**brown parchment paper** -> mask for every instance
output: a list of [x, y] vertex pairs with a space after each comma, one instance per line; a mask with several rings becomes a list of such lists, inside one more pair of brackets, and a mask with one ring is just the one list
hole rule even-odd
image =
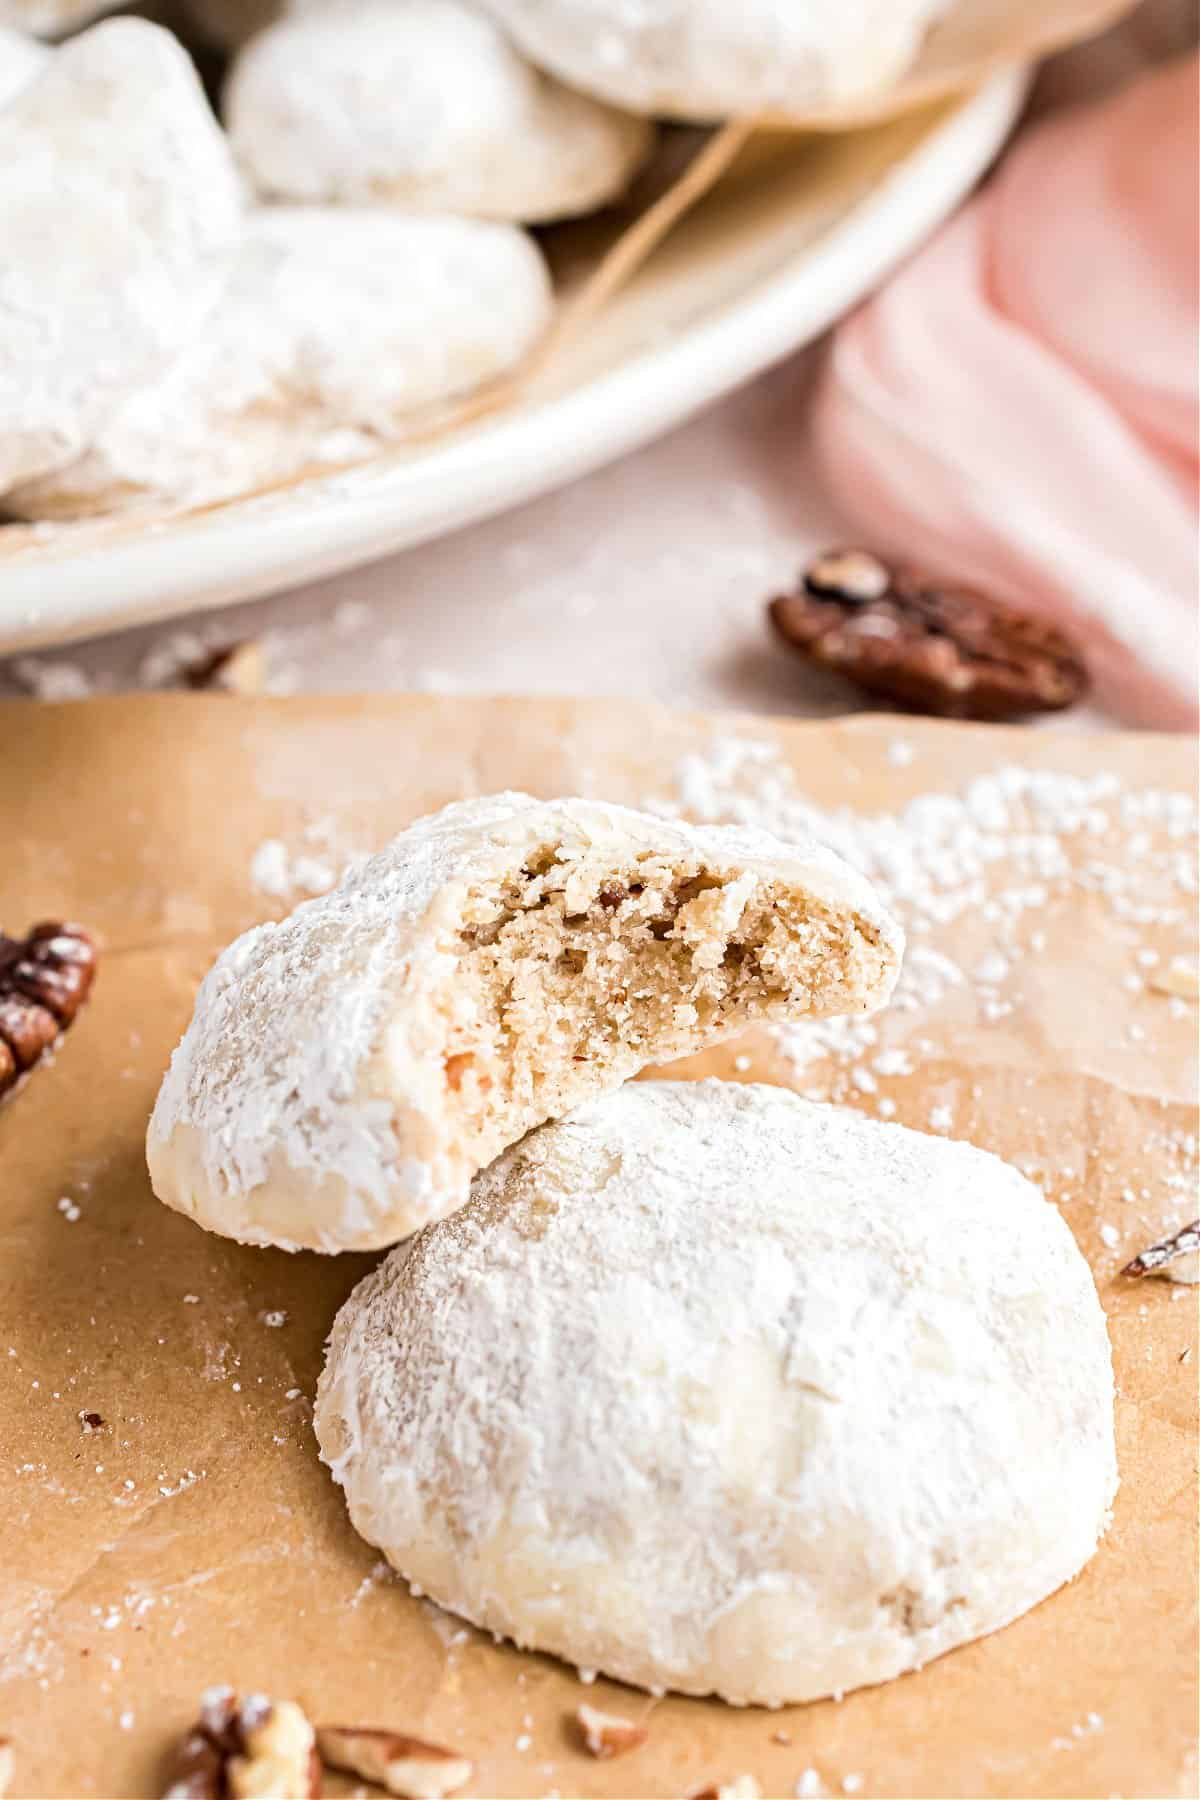
[[[628, 703], [394, 697], [279, 700], [146, 696], [56, 707], [13, 701], [0, 711], [0, 920], [12, 930], [42, 916], [74, 915], [99, 931], [105, 950], [94, 999], [57, 1054], [0, 1113], [0, 1731], [15, 1740], [17, 1795], [154, 1795], [165, 1752], [212, 1681], [297, 1697], [318, 1720], [387, 1724], [463, 1748], [477, 1763], [469, 1795], [680, 1795], [750, 1772], [768, 1795], [789, 1795], [808, 1767], [835, 1793], [943, 1796], [1164, 1796], [1196, 1793], [1196, 1374], [1194, 1297], [1163, 1282], [1122, 1282], [1116, 1271], [1139, 1244], [1110, 1249], [1098, 1229], [1106, 1219], [1173, 1220], [1190, 1199], [1168, 1189], [1163, 1133], [1194, 1133], [1195, 1008], [1126, 985], [1134, 941], [1176, 954], [1192, 946], [1191, 912], [1140, 927], [1076, 892], [1038, 919], [1050, 942], [1012, 1017], [904, 1015], [913, 1071], [886, 1084], [902, 1121], [928, 1128], [931, 1102], [953, 1102], [955, 1132], [1036, 1167], [1093, 1266], [1114, 1339], [1121, 1486], [1112, 1529], [1081, 1578], [1007, 1629], [884, 1687], [774, 1714], [581, 1683], [568, 1667], [485, 1639], [408, 1593], [350, 1528], [311, 1435], [310, 1402], [333, 1312], [373, 1258], [288, 1256], [224, 1243], [153, 1201], [141, 1150], [147, 1112], [205, 966], [232, 932], [281, 908], [252, 887], [249, 864], [264, 839], [365, 849], [447, 799], [506, 785], [638, 802], [670, 792], [681, 757], [735, 731], [771, 744], [817, 805], [872, 812], [962, 785], [1004, 763], [1089, 775], [1109, 770], [1131, 789], [1191, 787], [1193, 747], [1179, 739], [1037, 734], [864, 717], [836, 725], [705, 719]], [[582, 1698], [649, 1722], [646, 1746], [622, 1761], [594, 1762], [580, 1751], [567, 1721]], [[819, 1061], [796, 1075], [767, 1042], [744, 1040], [676, 1071], [822, 1083]], [[937, 940], [958, 957], [987, 944], [987, 923], [973, 912]], [[826, 1092], [871, 1106], [827, 1071]]]

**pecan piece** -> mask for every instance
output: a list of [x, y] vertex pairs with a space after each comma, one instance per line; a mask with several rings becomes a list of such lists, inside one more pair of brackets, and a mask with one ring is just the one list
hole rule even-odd
[[1129, 1262], [1121, 1271], [1123, 1275], [1135, 1277], [1158, 1274], [1176, 1282], [1193, 1285], [1200, 1281], [1200, 1221], [1193, 1221], [1169, 1237], [1150, 1246]]
[[248, 639], [221, 646], [183, 667], [181, 671], [184, 681], [189, 688], [253, 696], [262, 692], [265, 685], [265, 655], [263, 646], [258, 640]]
[[214, 1687], [203, 1694], [198, 1722], [179, 1743], [163, 1800], [312, 1800], [320, 1794], [320, 1764], [316, 1752], [314, 1730], [300, 1708], [290, 1701], [274, 1701], [262, 1695], [250, 1695], [240, 1702], [231, 1687]]
[[96, 952], [89, 934], [77, 925], [46, 922], [34, 926], [23, 940], [0, 935], [0, 1095], [14, 1087], [19, 1077], [33, 1067], [71, 1023], [90, 992], [96, 965]]
[[607, 1714], [584, 1703], [577, 1708], [576, 1716], [586, 1750], [597, 1759], [608, 1759], [635, 1749], [647, 1739], [646, 1729], [619, 1715]]
[[223, 1790], [225, 1757], [203, 1730], [193, 1730], [177, 1746], [172, 1761], [167, 1785], [164, 1790], [164, 1800], [220, 1800]]
[[357, 1774], [384, 1787], [388, 1793], [409, 1800], [438, 1800], [465, 1784], [471, 1777], [473, 1766], [469, 1760], [448, 1749], [386, 1729], [332, 1726], [317, 1729], [316, 1740], [321, 1759], [330, 1767]]
[[6, 1737], [0, 1737], [0, 1797], [8, 1794], [15, 1772], [15, 1758], [11, 1740]]
[[1075, 645], [1057, 627], [970, 588], [942, 583], [861, 550], [839, 550], [818, 558], [806, 569], [799, 589], [769, 602], [770, 620], [781, 637], [809, 660], [840, 673], [868, 691], [908, 708], [945, 717], [998, 721], [1072, 706], [1087, 692], [1087, 669]]

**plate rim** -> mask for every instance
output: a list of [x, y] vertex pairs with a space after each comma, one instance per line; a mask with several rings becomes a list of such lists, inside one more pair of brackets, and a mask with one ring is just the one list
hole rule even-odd
[[668, 342], [648, 347], [566, 392], [494, 419], [409, 461], [354, 470], [354, 491], [343, 489], [345, 471], [316, 478], [317, 506], [279, 507], [253, 499], [221, 513], [149, 523], [145, 532], [107, 545], [0, 567], [0, 655], [59, 645], [265, 596], [288, 586], [326, 578], [496, 515], [565, 485], [670, 431], [698, 411], [820, 335], [938, 225], [986, 171], [1016, 121], [1030, 78], [1020, 65], [993, 78], [961, 103], [892, 168], [828, 235], [769, 274], [748, 294], [727, 302]]

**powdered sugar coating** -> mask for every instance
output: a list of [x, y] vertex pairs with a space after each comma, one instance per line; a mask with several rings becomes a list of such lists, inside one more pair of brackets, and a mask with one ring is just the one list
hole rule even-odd
[[150, 500], [192, 504], [242, 492], [316, 465], [363, 457], [397, 434], [405, 417], [423, 406], [470, 390], [520, 361], [548, 323], [552, 303], [546, 266], [533, 240], [514, 227], [466, 219], [334, 208], [262, 208], [249, 214], [222, 305], [164, 375], [131, 398], [97, 436], [88, 454], [47, 478], [20, 486], [7, 502], [12, 511], [31, 518], [79, 515]]
[[948, 0], [740, 0], [735, 6], [727, 0], [482, 0], [487, 10], [509, 30], [532, 60], [585, 91], [635, 112], [697, 120], [714, 120], [766, 111], [778, 116], [799, 115], [826, 101], [851, 98], [882, 86], [900, 74], [914, 56], [926, 27], [947, 8]]
[[17, 30], [13, 30], [0, 23], [0, 107], [41, 71], [49, 60], [51, 53], [34, 39]]
[[753, 1703], [790, 1703], [887, 1679], [1013, 1619], [1077, 1573], [1096, 1548], [1116, 1486], [1111, 1362], [1105, 1324], [1089, 1271], [1058, 1212], [1016, 1171], [990, 1154], [764, 1087], [711, 1082], [632, 1084], [527, 1137], [476, 1179], [469, 1206], [392, 1255], [357, 1287], [337, 1318], [318, 1391], [315, 1430], [359, 1531], [427, 1594], [479, 1625], [626, 1681]]
[[343, 0], [342, 4], [292, 12], [249, 43], [232, 66], [224, 110], [235, 153], [250, 181], [264, 197], [358, 205], [380, 202], [503, 220], [541, 222], [596, 209], [620, 193], [651, 148], [652, 130], [646, 123], [571, 90], [527, 62], [494, 23], [460, 0]]
[[105, 20], [55, 52], [47, 67], [0, 111], [0, 491], [71, 461], [112, 411], [186, 342], [217, 298], [224, 275], [218, 254], [231, 245], [240, 224], [242, 190], [227, 147], [210, 111], [190, 60], [170, 33], [137, 18]]
[[[825, 849], [736, 828], [694, 828], [588, 800], [540, 801], [512, 792], [458, 803], [417, 822], [329, 893], [302, 904], [283, 923], [258, 926], [225, 950], [199, 990], [193, 1019], [164, 1080], [149, 1128], [148, 1156], [155, 1193], [210, 1228], [245, 1241], [332, 1250], [386, 1245], [461, 1204], [476, 1168], [462, 1145], [462, 1126], [446, 1088], [444, 1002], [461, 987], [463, 910], [478, 884], [504, 878], [546, 848], [572, 879], [598, 881], [613, 862], [654, 853], [703, 863], [742, 904], [759, 884], [782, 881], [827, 908], [853, 943], [866, 944], [872, 984], [823, 987], [826, 1005], [863, 1010], [883, 1002], [895, 979], [904, 940], [865, 882]], [[661, 1045], [651, 1043], [600, 1073], [579, 1072], [594, 1093], [650, 1062]], [[720, 1030], [695, 1026], [679, 1055], [738, 1027], [735, 1019]], [[805, 1010], [813, 994], [796, 991], [777, 1002], [780, 1015]], [[538, 1121], [529, 1116], [512, 1135]]]

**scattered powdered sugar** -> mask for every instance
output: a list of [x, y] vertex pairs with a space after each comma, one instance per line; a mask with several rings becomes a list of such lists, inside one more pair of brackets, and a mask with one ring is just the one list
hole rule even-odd
[[[1128, 946], [1127, 986], [1145, 995], [1144, 971], [1161, 961], [1161, 950], [1142, 941], [1144, 931], [1190, 932], [1195, 913], [1197, 808], [1193, 794], [1129, 786], [1111, 772], [1086, 776], [1009, 764], [970, 779], [957, 791], [920, 794], [894, 813], [863, 814], [844, 807], [825, 811], [809, 802], [791, 769], [770, 742], [723, 735], [677, 764], [672, 796], [648, 803], [665, 814], [766, 829], [783, 839], [815, 836], [866, 875], [908, 932], [909, 946], [897, 988], [884, 1018], [843, 1017], [771, 1027], [777, 1046], [795, 1071], [829, 1062], [834, 1075], [820, 1093], [874, 1093], [874, 1078], [907, 1075], [920, 1058], [943, 1053], [939, 1042], [915, 1036], [936, 1016], [939, 1025], [1001, 1026], [1021, 1005], [1033, 962], [1050, 950], [1046, 926], [1055, 904], [1068, 897], [1103, 910]], [[961, 963], [945, 951], [948, 926], [973, 945]], [[912, 745], [897, 739], [888, 750], [888, 763], [904, 768], [914, 759]], [[927, 1125], [938, 1132], [953, 1130], [953, 1113], [945, 1103], [936, 1105]], [[1125, 1029], [1130, 1047], [1147, 1041], [1147, 1027], [1135, 1021]]]
[[44, 702], [76, 701], [90, 697], [96, 690], [93, 680], [82, 666], [62, 659], [18, 657], [10, 664], [10, 673], [17, 684], [23, 691]]
[[262, 840], [251, 858], [249, 877], [251, 885], [257, 892], [270, 898], [293, 903], [302, 898], [326, 893], [344, 877], [366, 861], [369, 853], [349, 846], [340, 838], [336, 821], [330, 817], [309, 822], [302, 831], [299, 843], [290, 846], [280, 838], [272, 837]]
[[1088, 1711], [1082, 1719], [1072, 1723], [1069, 1736], [1057, 1736], [1051, 1740], [1051, 1749], [1072, 1749], [1080, 1740], [1099, 1734], [1104, 1728], [1103, 1716], [1094, 1711]]

